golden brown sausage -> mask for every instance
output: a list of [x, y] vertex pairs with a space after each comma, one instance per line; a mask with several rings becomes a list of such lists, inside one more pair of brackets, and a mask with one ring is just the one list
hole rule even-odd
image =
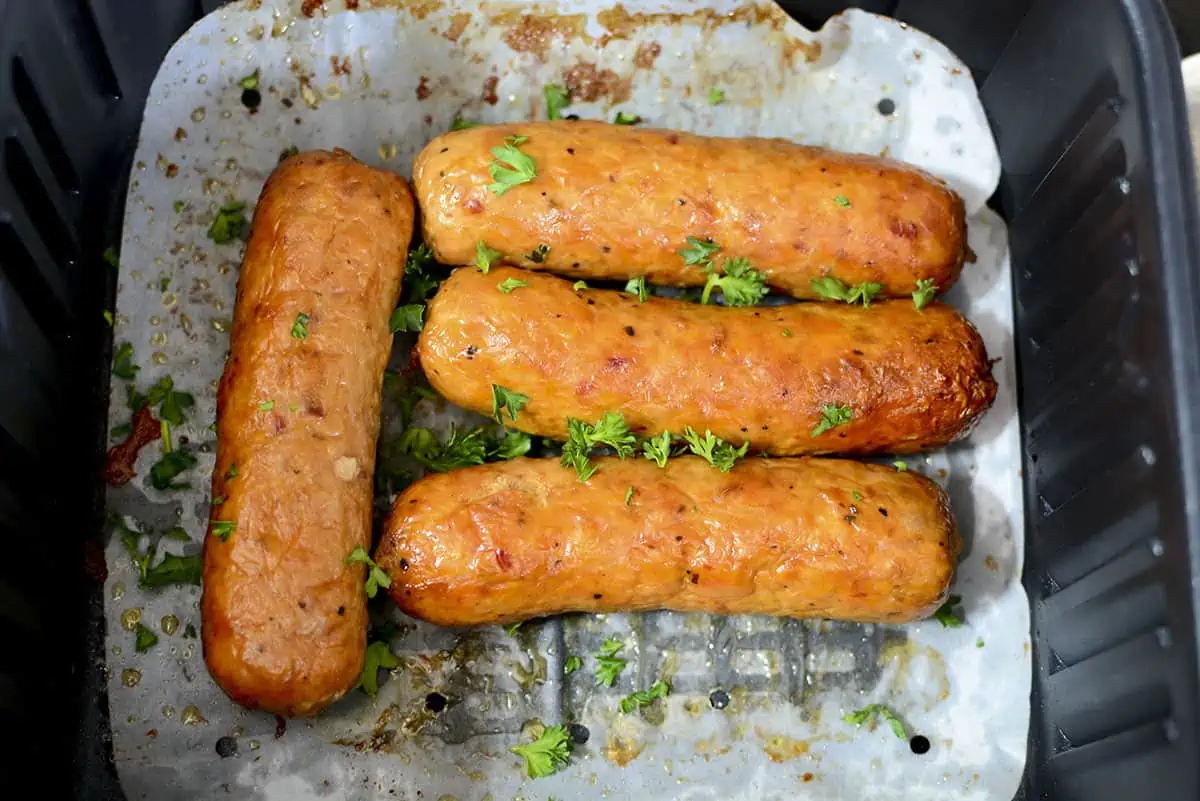
[[[604, 290], [574, 290], [568, 281], [506, 267], [493, 267], [487, 276], [470, 267], [455, 271], [431, 303], [419, 342], [420, 361], [432, 386], [454, 404], [491, 414], [493, 383], [531, 398], [510, 425], [536, 435], [565, 440], [567, 416], [594, 422], [608, 411], [621, 411], [634, 431], [651, 435], [666, 430], [682, 435], [685, 426], [772, 454], [910, 452], [942, 446], [964, 433], [992, 402], [996, 389], [981, 339], [970, 323], [950, 307], [935, 302], [918, 312], [911, 301], [876, 302], [868, 308], [808, 303], [779, 307], [725, 308], [652, 297], [642, 304], [633, 294]], [[849, 411], [850, 421], [815, 434], [829, 406]], [[497, 286], [509, 278], [528, 284], [505, 294]]]
[[[776, 289], [799, 298], [816, 298], [811, 281], [831, 274], [847, 283], [877, 282], [886, 296], [907, 297], [923, 278], [945, 291], [959, 276], [967, 246], [963, 200], [942, 183], [914, 168], [881, 158], [833, 152], [776, 139], [708, 138], [685, 133], [579, 121], [485, 125], [439, 136], [418, 155], [414, 164], [414, 187], [422, 209], [425, 240], [443, 264], [471, 264], [480, 240], [518, 266], [589, 279], [645, 277], [651, 283], [682, 286], [706, 283], [702, 269], [686, 265], [678, 253], [689, 237], [709, 238], [722, 248], [715, 262], [726, 256], [748, 258]], [[499, 195], [489, 190], [492, 151], [513, 135], [529, 138], [518, 148], [536, 161], [536, 177]], [[541, 245], [549, 246], [548, 254], [529, 256]]]
[[380, 408], [380, 387], [391, 344], [387, 321], [397, 298], [414, 221], [413, 198], [403, 178], [365, 166], [342, 151], [305, 153], [285, 160], [269, 178], [258, 203], [240, 276], [229, 356], [219, 392], [217, 460], [213, 480], [213, 522], [206, 540], [202, 612], [204, 655], [211, 675], [229, 696], [242, 705], [287, 715], [315, 714], [355, 685], [362, 667], [367, 621], [363, 566], [343, 564], [353, 549], [370, 545], [373, 469]]
[[445, 626], [496, 624], [559, 613], [670, 610], [841, 619], [868, 622], [905, 622], [930, 614], [941, 603], [956, 565], [958, 539], [945, 494], [929, 479], [888, 467], [831, 459], [747, 459], [725, 474], [696, 457], [673, 458], [664, 471], [645, 459], [607, 457], [587, 484], [579, 484], [575, 472], [550, 459], [520, 459], [427, 476], [397, 497], [375, 557], [393, 579], [388, 592], [405, 613]]

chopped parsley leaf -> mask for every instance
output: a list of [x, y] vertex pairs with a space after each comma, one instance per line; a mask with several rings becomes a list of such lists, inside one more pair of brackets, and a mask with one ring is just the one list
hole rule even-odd
[[[175, 584], [183, 584], [200, 585], [203, 569], [202, 555], [198, 553], [190, 556], [179, 556], [167, 553], [158, 565], [151, 567], [144, 567], [138, 585], [145, 589], [152, 589]], [[152, 555], [153, 547], [148, 554]]]
[[260, 73], [259, 69], [255, 69], [253, 73], [244, 77], [239, 80], [239, 85], [242, 90], [254, 90], [258, 89]]
[[420, 303], [425, 301], [440, 285], [442, 278], [432, 274], [431, 269], [436, 265], [432, 252], [428, 246], [423, 243], [410, 250], [407, 258], [403, 285], [404, 297], [408, 303]]
[[767, 293], [766, 276], [752, 267], [748, 259], [742, 258], [725, 259], [722, 274], [718, 274], [714, 265], [708, 263], [705, 268], [708, 278], [701, 297], [701, 304], [708, 304], [712, 289], [720, 289], [726, 306], [746, 306], [758, 304]]
[[511, 292], [517, 288], [527, 287], [529, 283], [510, 277], [497, 285], [498, 290], [505, 294], [511, 294]]
[[274, 400], [267, 400], [260, 403], [258, 407], [259, 411], [271, 411], [275, 408], [275, 404]]
[[345, 564], [362, 563], [368, 565], [368, 572], [364, 587], [368, 598], [374, 598], [380, 587], [387, 589], [390, 585], [391, 581], [388, 575], [367, 553], [361, 546], [357, 546], [344, 560]]
[[210, 527], [211, 533], [223, 542], [227, 542], [229, 538], [236, 529], [236, 522], [232, 521], [210, 520]]
[[241, 202], [232, 202], [220, 206], [216, 215], [207, 232], [207, 236], [217, 244], [226, 244], [236, 239], [243, 239], [249, 231], [249, 222], [244, 214], [245, 204]]
[[291, 329], [291, 337], [298, 340], [303, 340], [307, 337], [309, 332], [308, 325], [310, 319], [309, 315], [303, 312], [299, 312]]
[[625, 505], [630, 506], [635, 493], [635, 489], [633, 485], [629, 485], [626, 492], [625, 497]]
[[709, 105], [718, 105], [724, 102], [726, 98], [726, 92], [722, 89], [714, 87], [709, 89], [708, 98]]
[[564, 675], [569, 675], [581, 669], [583, 665], [583, 660], [578, 655], [572, 655], [565, 660], [564, 667]]
[[368, 644], [365, 652], [363, 669], [356, 687], [360, 689], [371, 698], [376, 699], [378, 692], [378, 673], [380, 669], [390, 670], [400, 666], [400, 661], [391, 651], [387, 642], [381, 641], [374, 641]]
[[703, 458], [722, 472], [729, 472], [737, 460], [745, 456], [749, 446], [748, 442], [737, 448], [712, 434], [710, 430], [706, 430], [702, 438], [695, 430], [688, 426], [684, 432], [683, 437], [692, 452]]
[[113, 313], [109, 310], [105, 309], [102, 313], [105, 320], [108, 326], [113, 327], [115, 319]]
[[114, 356], [112, 366], [112, 374], [122, 379], [131, 381], [135, 379], [140, 367], [133, 362], [133, 349], [131, 344], [127, 342], [121, 344]]
[[158, 637], [153, 631], [140, 622], [135, 629], [135, 651], [138, 653], [144, 653], [158, 643]]
[[562, 109], [566, 107], [570, 101], [570, 91], [561, 85], [551, 84], [547, 84], [543, 86], [543, 93], [546, 105], [547, 120], [558, 120], [562, 119]]
[[898, 472], [904, 472], [908, 470], [908, 466], [907, 462], [903, 461], [896, 461], [892, 463]]
[[863, 499], [863, 495], [858, 491], [856, 490], [851, 492], [852, 499], [856, 502], [861, 502]]
[[537, 174], [536, 162], [533, 158], [519, 150], [519, 146], [528, 141], [528, 136], [510, 136], [505, 138], [505, 144], [491, 149], [494, 160], [489, 166], [489, 173], [494, 182], [486, 188], [499, 197], [516, 186], [532, 181]]
[[621, 700], [619, 709], [622, 714], [628, 714], [653, 703], [655, 699], [664, 698], [670, 693], [671, 687], [666, 681], [658, 680], [646, 691], [636, 692]]
[[696, 237], [690, 236], [686, 238], [688, 247], [682, 249], [677, 252], [683, 258], [686, 265], [707, 265], [711, 263], [711, 256], [720, 250], [720, 246], [716, 245], [712, 240], [706, 239], [702, 240]]
[[423, 318], [426, 308], [423, 303], [402, 305], [396, 308], [389, 318], [389, 328], [391, 333], [410, 332], [420, 332], [423, 327]]
[[913, 303], [916, 310], [921, 311], [933, 300], [937, 293], [938, 289], [934, 283], [933, 279], [919, 279], [916, 283], [916, 290], [912, 292]]
[[492, 264], [502, 257], [501, 251], [490, 249], [482, 240], [477, 242], [475, 262], [475, 266], [484, 274], [488, 273]]
[[188, 488], [190, 484], [183, 482], [175, 482], [175, 478], [196, 464], [197, 458], [183, 449], [176, 449], [163, 455], [160, 460], [151, 467], [150, 474], [150, 483], [156, 489], [162, 491]]
[[561, 465], [572, 467], [576, 470], [580, 481], [585, 481], [595, 474], [596, 468], [589, 459], [589, 450], [598, 445], [607, 445], [615, 450], [619, 458], [624, 459], [633, 453], [637, 438], [630, 430], [621, 412], [609, 411], [595, 425], [573, 418], [567, 417], [568, 437], [562, 449]]
[[851, 207], [851, 201], [843, 195], [836, 195], [832, 200], [839, 206], [845, 208]]
[[887, 722], [895, 736], [902, 740], [907, 740], [908, 736], [905, 726], [898, 716], [887, 706], [880, 704], [871, 704], [863, 708], [843, 716], [842, 721], [859, 727], [872, 720], [877, 716]]
[[536, 264], [540, 264], [544, 263], [546, 257], [549, 253], [551, 249], [549, 245], [541, 243], [532, 251], [526, 256], [529, 261]]
[[623, 291], [637, 296], [640, 302], [644, 303], [648, 297], [648, 292], [646, 286], [644, 277], [641, 276], [628, 280]]
[[943, 627], [950, 628], [958, 628], [962, 626], [964, 622], [964, 614], [961, 606], [962, 600], [961, 596], [957, 595], [950, 595], [944, 604], [937, 609], [933, 616]]
[[616, 655], [624, 649], [624, 644], [618, 637], [611, 636], [602, 643], [600, 652], [596, 659], [598, 665], [595, 675], [598, 684], [608, 687], [612, 687], [615, 681], [627, 664], [627, 660], [621, 658]]
[[853, 410], [848, 404], [825, 404], [821, 410], [821, 418], [818, 424], [810, 433], [810, 437], [816, 437], [835, 427], [850, 423], [853, 417]]
[[429, 470], [443, 472], [458, 468], [482, 464], [490, 460], [507, 460], [526, 454], [531, 446], [530, 436], [521, 432], [506, 431], [502, 439], [497, 440], [491, 437], [485, 428], [481, 426], [462, 432], [451, 426], [445, 443], [440, 442], [430, 429], [418, 427], [411, 427], [405, 430], [398, 442], [399, 451], [409, 454]]
[[539, 778], [552, 775], [568, 764], [573, 743], [565, 726], [557, 725], [545, 727], [540, 737], [531, 743], [512, 746], [509, 751], [525, 759], [527, 773], [530, 778]]
[[644, 457], [656, 463], [659, 468], [665, 468], [670, 456], [672, 441], [672, 434], [668, 431], [664, 431], [643, 441], [642, 446]]
[[492, 384], [493, 404], [492, 416], [497, 422], [502, 423], [502, 410], [507, 409], [511, 421], [515, 421], [517, 415], [530, 399], [530, 397], [496, 384]]
[[580, 280], [574, 283], [572, 287], [574, 291], [578, 292], [584, 289], [588, 288], [587, 282]]
[[870, 303], [883, 289], [881, 284], [874, 282], [864, 282], [851, 286], [833, 276], [827, 276], [819, 279], [814, 279], [810, 282], [813, 289], [821, 299], [841, 301], [850, 304], [861, 302], [864, 307], [869, 307]]
[[620, 125], [635, 125], [641, 122], [642, 119], [639, 115], [627, 114], [623, 111], [618, 111], [614, 117], [613, 124]]
[[456, 116], [452, 121], [450, 130], [455, 131], [464, 130], [478, 126], [479, 123]]

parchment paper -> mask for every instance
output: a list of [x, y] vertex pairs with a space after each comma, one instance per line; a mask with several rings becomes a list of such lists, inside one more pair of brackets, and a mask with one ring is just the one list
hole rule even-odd
[[[769, 135], [907, 160], [951, 181], [967, 200], [974, 260], [948, 298], [973, 320], [985, 339], [1000, 389], [996, 404], [969, 439], [946, 452], [906, 460], [948, 487], [968, 547], [954, 590], [964, 598], [966, 625], [947, 629], [935, 621], [896, 627], [672, 614], [580, 616], [526, 626], [515, 638], [498, 629], [462, 634], [406, 620], [386, 604], [375, 612], [403, 624], [391, 645], [402, 660], [374, 701], [355, 691], [316, 720], [287, 722], [236, 707], [212, 684], [187, 624], [199, 629], [198, 587], [138, 590], [136, 567], [116, 537], [107, 547], [108, 676], [115, 762], [129, 798], [378, 799], [642, 798], [647, 799], [1005, 799], [1013, 796], [1023, 768], [1029, 708], [1029, 619], [1020, 577], [1023, 541], [1008, 252], [1004, 222], [983, 206], [1000, 175], [997, 153], [967, 69], [938, 42], [890, 20], [851, 10], [810, 33], [769, 5], [636, 0], [609, 8], [603, 0], [561, 0], [536, 6], [427, 1], [326, 3], [254, 0], [225, 7], [196, 24], [167, 55], [148, 100], [126, 209], [115, 337], [133, 344], [140, 391], [167, 374], [198, 403], [180, 430], [200, 458], [186, 490], [156, 491], [145, 480], [159, 447], [144, 448], [135, 481], [109, 493], [109, 508], [148, 533], [182, 525], [192, 542], [161, 541], [160, 552], [197, 552], [208, 514], [216, 387], [227, 348], [241, 244], [216, 245], [204, 235], [220, 203], [237, 200], [251, 206], [284, 148], [344, 147], [366, 161], [408, 174], [414, 153], [458, 116], [481, 122], [543, 118], [542, 84], [567, 83], [576, 97], [567, 112], [605, 120], [621, 109], [654, 125], [722, 135]], [[509, 749], [537, 721], [582, 723], [589, 733], [563, 772], [532, 782]], [[595, 687], [591, 666], [562, 679], [566, 655], [592, 656], [609, 633], [627, 635], [630, 664], [612, 690]], [[888, 704], [931, 748], [920, 756], [886, 727], [856, 729], [840, 717], [871, 702]], [[618, 699], [665, 676], [674, 686], [665, 706], [640, 715], [617, 715]], [[417, 408], [418, 424], [477, 418], [432, 400]], [[135, 654], [130, 609], [161, 638], [146, 654]], [[242, 104], [238, 80], [258, 70], [262, 103], [253, 113]], [[114, 379], [110, 426], [128, 422], [124, 380]], [[398, 336], [394, 362], [406, 364], [412, 339]], [[449, 702], [440, 713], [426, 707], [435, 691]], [[724, 710], [709, 702], [714, 689], [730, 695]], [[167, 614], [181, 621], [171, 636], [160, 625]], [[726, 92], [722, 104], [709, 104], [710, 88]]]

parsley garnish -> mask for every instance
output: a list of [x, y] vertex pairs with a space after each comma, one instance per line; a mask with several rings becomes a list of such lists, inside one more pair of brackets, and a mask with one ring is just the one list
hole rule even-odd
[[139, 623], [135, 630], [135, 651], [138, 653], [144, 653], [158, 643], [158, 636], [150, 629], [143, 624]]
[[855, 490], [851, 492], [852, 499], [856, 502], [861, 502], [863, 499], [863, 495], [859, 491]]
[[688, 247], [677, 251], [687, 265], [707, 265], [711, 263], [711, 256], [721, 248], [709, 239], [702, 240], [698, 238], [690, 236], [686, 238]]
[[843, 716], [842, 721], [860, 727], [877, 716], [887, 722], [895, 736], [903, 741], [908, 739], [906, 728], [898, 716], [887, 706], [880, 704], [872, 704]]
[[547, 117], [548, 120], [557, 120], [562, 119], [561, 110], [568, 105], [570, 101], [570, 94], [568, 90], [562, 86], [554, 84], [548, 84], [543, 86], [543, 92], [546, 105]]
[[236, 529], [236, 521], [210, 520], [210, 527], [211, 533], [223, 542], [227, 542], [229, 538]]
[[158, 405], [160, 419], [173, 425], [182, 425], [185, 419], [185, 410], [191, 408], [194, 404], [194, 397], [189, 393], [175, 391], [173, 380], [170, 376], [164, 376], [157, 381], [144, 396], [134, 391], [129, 393], [130, 406], [135, 411], [147, 405], [151, 406]]
[[552, 775], [568, 764], [573, 742], [565, 726], [557, 725], [544, 728], [542, 735], [531, 743], [512, 746], [509, 751], [525, 759], [527, 773], [530, 778], [539, 778]]
[[503, 627], [506, 633], [510, 637], [515, 638], [525, 621], [517, 621], [512, 623], [508, 624]]
[[853, 419], [853, 410], [848, 404], [825, 404], [821, 410], [821, 418], [818, 424], [810, 433], [810, 437], [816, 437], [837, 426], [848, 424]]
[[196, 457], [181, 448], [164, 454], [161, 459], [152, 466], [150, 472], [150, 483], [156, 489], [160, 491], [189, 488], [189, 484], [185, 482], [174, 482], [175, 478], [196, 464]]
[[272, 411], [275, 407], [275, 401], [270, 399], [262, 402], [257, 406], [260, 411]]
[[492, 384], [493, 404], [492, 416], [498, 422], [502, 423], [502, 411], [507, 408], [510, 420], [515, 421], [517, 415], [530, 399], [530, 397], [498, 385]]
[[962, 626], [964, 622], [964, 614], [961, 606], [962, 598], [958, 595], [950, 595], [944, 604], [937, 609], [933, 616], [943, 627], [950, 628], [958, 628]]
[[412, 427], [405, 430], [398, 442], [399, 450], [411, 455], [429, 470], [444, 472], [458, 468], [482, 464], [490, 460], [507, 460], [526, 454], [530, 448], [531, 441], [528, 435], [521, 432], [506, 431], [502, 439], [497, 440], [492, 438], [483, 426], [461, 432], [451, 427], [445, 444], [439, 442], [433, 432], [426, 428]]
[[387, 642], [379, 641], [373, 641], [367, 647], [365, 652], [363, 669], [356, 687], [360, 689], [372, 699], [376, 698], [378, 693], [378, 670], [383, 669], [390, 670], [400, 666], [400, 661], [391, 651]]
[[616, 655], [624, 649], [624, 643], [615, 636], [611, 636], [602, 643], [600, 652], [596, 659], [598, 666], [595, 674], [598, 684], [607, 687], [611, 687], [619, 675], [627, 664], [627, 660], [621, 658]]
[[908, 466], [907, 462], [903, 461], [896, 461], [892, 463], [898, 472], [904, 472], [908, 470]]
[[874, 282], [862, 282], [851, 287], [836, 277], [827, 276], [822, 278], [812, 280], [811, 285], [814, 291], [823, 299], [840, 301], [850, 304], [861, 302], [864, 307], [869, 307], [870, 303], [882, 290], [882, 285]]
[[387, 589], [390, 585], [391, 581], [388, 575], [367, 553], [362, 547], [358, 546], [344, 560], [345, 564], [365, 563], [368, 567], [368, 572], [364, 587], [368, 598], [374, 598], [380, 587]]
[[450, 130], [455, 131], [463, 130], [475, 127], [480, 124], [479, 123], [456, 116], [452, 122]]
[[577, 471], [580, 481], [585, 481], [595, 473], [596, 467], [590, 463], [589, 453], [592, 448], [598, 445], [607, 445], [614, 448], [618, 456], [623, 459], [632, 454], [636, 443], [636, 437], [629, 429], [621, 413], [614, 411], [607, 412], [595, 425], [573, 418], [567, 417], [568, 438], [563, 447], [561, 465], [573, 467]]
[[114, 247], [110, 246], [103, 251], [102, 256], [103, 260], [111, 267], [114, 269], [119, 269], [119, 255], [117, 250]]
[[635, 493], [635, 489], [633, 485], [629, 485], [626, 492], [625, 497], [625, 505], [630, 506]]
[[528, 286], [528, 283], [511, 277], [496, 285], [499, 291], [505, 294], [510, 294], [514, 289]]
[[536, 248], [525, 257], [530, 261], [536, 264], [544, 263], [546, 257], [549, 253], [551, 249], [549, 245], [542, 243], [534, 247]]
[[670, 456], [672, 441], [672, 434], [668, 431], [664, 431], [659, 434], [645, 440], [642, 445], [644, 457], [656, 463], [659, 468], [665, 468]]
[[133, 363], [133, 349], [130, 343], [126, 342], [121, 344], [114, 355], [112, 367], [112, 374], [124, 380], [134, 380], [140, 367]]
[[115, 319], [113, 313], [109, 310], [106, 309], [102, 311], [102, 315], [107, 325], [111, 327], [114, 325]]
[[588, 286], [585, 281], [579, 280], [574, 283], [572, 287], [574, 291], [578, 292], [579, 291], [588, 288]]
[[240, 202], [232, 202], [220, 206], [216, 215], [207, 232], [207, 236], [218, 244], [226, 244], [236, 239], [244, 238], [249, 229], [249, 223], [244, 214], [245, 204]]
[[654, 699], [665, 698], [670, 693], [671, 687], [666, 681], [658, 680], [651, 686], [649, 690], [636, 692], [623, 699], [620, 703], [620, 710], [622, 714], [628, 714], [653, 703]]
[[851, 207], [851, 203], [849, 199], [842, 195], [836, 195], [832, 200], [839, 206], [845, 208]]
[[642, 118], [637, 115], [627, 114], [623, 111], [618, 111], [614, 117], [613, 124], [620, 125], [634, 125], [640, 123]]
[[423, 327], [423, 316], [426, 308], [424, 304], [418, 303], [400, 306], [394, 310], [389, 319], [389, 328], [392, 333], [407, 332], [420, 332]]
[[257, 69], [252, 73], [244, 77], [239, 80], [239, 86], [244, 90], [254, 90], [258, 89], [260, 71]]
[[912, 292], [913, 303], [916, 310], [920, 311], [932, 301], [937, 293], [938, 289], [934, 283], [933, 279], [919, 279], [916, 283], [916, 290]]
[[174, 526], [166, 531], [163, 536], [165, 538], [177, 541], [190, 542], [190, 538], [184, 528], [180, 526]]
[[688, 425], [684, 432], [683, 437], [692, 452], [703, 458], [722, 472], [729, 472], [738, 459], [744, 457], [748, 450], [749, 442], [744, 443], [741, 448], [737, 448], [712, 434], [710, 430], [706, 430], [702, 438], [698, 433]]
[[501, 252], [491, 249], [482, 241], [478, 241], [476, 249], [475, 266], [484, 274], [488, 273], [493, 263], [502, 257]]
[[628, 280], [623, 291], [637, 296], [640, 302], [644, 303], [648, 297], [648, 292], [646, 286], [644, 277], [641, 276]]
[[307, 337], [309, 332], [308, 327], [308, 323], [310, 319], [309, 315], [303, 312], [299, 312], [291, 329], [291, 336], [298, 340], [303, 340]]
[[564, 667], [564, 675], [569, 675], [581, 669], [583, 665], [582, 658], [576, 655], [572, 655], [565, 660]]
[[718, 274], [714, 265], [708, 264], [705, 268], [708, 278], [701, 297], [701, 304], [708, 304], [711, 291], [715, 288], [720, 289], [726, 306], [742, 306], [757, 305], [767, 293], [766, 275], [752, 268], [749, 260], [743, 258], [725, 259], [723, 276]]
[[495, 160], [489, 166], [489, 173], [494, 182], [486, 187], [498, 197], [518, 185], [532, 181], [537, 173], [536, 163], [533, 158], [519, 150], [519, 146], [528, 141], [528, 136], [510, 136], [505, 138], [505, 144], [490, 149]]
[[431, 274], [431, 269], [435, 264], [432, 252], [426, 244], [422, 243], [409, 252], [406, 263], [403, 288], [405, 297], [409, 303], [422, 303], [434, 292], [441, 282], [442, 278]]
[[708, 102], [712, 105], [718, 105], [724, 102], [726, 98], [725, 90], [713, 87], [709, 89], [708, 98]]

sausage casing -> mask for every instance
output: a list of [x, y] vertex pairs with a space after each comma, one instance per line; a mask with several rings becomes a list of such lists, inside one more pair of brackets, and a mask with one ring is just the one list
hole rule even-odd
[[[515, 265], [589, 279], [623, 279], [643, 276], [651, 283], [680, 286], [705, 284], [705, 272], [679, 257], [688, 237], [710, 239], [722, 248], [715, 263], [725, 256], [748, 258], [775, 289], [798, 298], [815, 298], [812, 280], [831, 275], [849, 284], [879, 282], [884, 296], [907, 297], [923, 278], [944, 291], [957, 279], [967, 249], [963, 200], [941, 182], [910, 166], [875, 157], [840, 153], [775, 139], [716, 138], [671, 131], [579, 121], [563, 121], [480, 126], [439, 136], [418, 155], [414, 164], [414, 187], [421, 206], [425, 239], [443, 264], [471, 264], [481, 240]], [[536, 161], [536, 177], [498, 196], [490, 190], [492, 150], [513, 135], [528, 137], [519, 147]], [[548, 254], [535, 253], [540, 244], [549, 246]]]
[[598, 458], [598, 471], [584, 484], [553, 459], [521, 459], [431, 475], [410, 486], [396, 499], [375, 557], [393, 579], [388, 593], [406, 613], [445, 626], [497, 624], [564, 612], [607, 612], [664, 609], [718, 613], [830, 618], [868, 622], [906, 622], [929, 614], [941, 603], [955, 568], [959, 543], [945, 494], [927, 478], [888, 467], [833, 459], [746, 459], [724, 474], [697, 457], [676, 457], [663, 469], [644, 459]]
[[[902, 453], [939, 447], [962, 435], [992, 402], [997, 389], [982, 342], [972, 325], [952, 308], [936, 302], [918, 311], [910, 300], [877, 302], [866, 308], [846, 305], [803, 303], [779, 307], [726, 308], [651, 297], [643, 303], [630, 293], [592, 289], [573, 290], [569, 281], [507, 267], [493, 267], [486, 276], [473, 268], [455, 270], [431, 303], [419, 342], [420, 360], [432, 387], [456, 405], [491, 414], [494, 384], [530, 397], [528, 403], [508, 425], [542, 436], [565, 440], [567, 416], [593, 423], [607, 411], [621, 411], [633, 431], [651, 435], [667, 430], [679, 436], [687, 425], [702, 433], [707, 429], [729, 442], [776, 455]], [[851, 420], [814, 435], [829, 405], [849, 406]], [[527, 283], [505, 295], [496, 286], [510, 277]]]
[[259, 200], [240, 275], [229, 356], [219, 390], [216, 465], [213, 480], [212, 524], [205, 542], [202, 612], [204, 655], [211, 675], [229, 696], [242, 705], [288, 715], [313, 715], [355, 685], [362, 667], [367, 623], [363, 565], [343, 563], [355, 547], [370, 548], [372, 487], [382, 377], [392, 342], [387, 321], [397, 298], [414, 221], [413, 198], [403, 178], [366, 166], [341, 151], [305, 153], [285, 160], [269, 178]]

